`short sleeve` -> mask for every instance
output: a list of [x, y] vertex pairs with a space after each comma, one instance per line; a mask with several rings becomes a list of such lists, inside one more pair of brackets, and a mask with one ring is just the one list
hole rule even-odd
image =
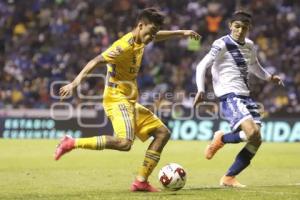
[[123, 51], [123, 48], [121, 46], [117, 45], [113, 45], [110, 47], [101, 54], [104, 59], [109, 63], [114, 64], [116, 64], [120, 58]]

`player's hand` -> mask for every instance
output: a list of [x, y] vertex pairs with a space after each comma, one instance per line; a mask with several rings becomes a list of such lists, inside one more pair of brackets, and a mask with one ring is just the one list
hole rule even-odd
[[184, 30], [183, 34], [185, 37], [189, 37], [196, 40], [200, 40], [201, 38], [201, 36], [196, 32], [192, 30]]
[[60, 88], [59, 92], [60, 98], [61, 101], [65, 99], [67, 97], [71, 95], [72, 95], [72, 93], [75, 88], [74, 84], [72, 83], [70, 83]]
[[203, 92], [198, 92], [195, 97], [193, 104], [193, 107], [195, 107], [200, 103], [204, 101], [204, 97], [205, 93]]
[[277, 75], [273, 75], [270, 77], [270, 81], [276, 84], [284, 86], [283, 80]]

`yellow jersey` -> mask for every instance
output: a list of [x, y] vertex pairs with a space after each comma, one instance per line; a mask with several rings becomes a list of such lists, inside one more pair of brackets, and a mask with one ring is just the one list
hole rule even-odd
[[118, 102], [122, 100], [127, 100], [133, 103], [135, 103], [138, 97], [137, 78], [138, 73], [141, 65], [145, 44], [142, 43], [140, 44], [135, 43], [132, 32], [125, 35], [121, 38], [113, 43], [108, 49], [101, 54], [103, 58], [107, 61], [107, 71], [106, 84], [104, 92], [104, 103], [114, 102]]

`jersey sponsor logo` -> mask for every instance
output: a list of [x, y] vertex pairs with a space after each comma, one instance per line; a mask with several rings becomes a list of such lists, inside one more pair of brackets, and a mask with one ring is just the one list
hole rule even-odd
[[117, 45], [116, 50], [118, 53], [122, 53], [123, 51], [123, 50], [119, 45], [118, 47]]
[[123, 51], [123, 49], [119, 46], [117, 46], [113, 51], [112, 49], [109, 53], [108, 51], [108, 56], [112, 57], [113, 58], [114, 58], [120, 55]]
[[221, 50], [221, 48], [215, 45], [213, 45], [211, 49], [210, 54], [215, 57]]

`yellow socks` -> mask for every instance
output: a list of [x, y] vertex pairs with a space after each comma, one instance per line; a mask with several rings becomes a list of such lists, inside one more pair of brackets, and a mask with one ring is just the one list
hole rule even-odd
[[106, 142], [106, 137], [104, 136], [96, 136], [98, 137], [83, 138], [79, 138], [75, 140], [75, 148], [79, 148], [95, 150], [103, 150], [105, 148]]
[[145, 158], [143, 164], [143, 165], [139, 171], [137, 177], [138, 181], [145, 181], [147, 180], [149, 175], [151, 174], [153, 170], [156, 166], [160, 159], [160, 153], [152, 150], [147, 150], [146, 153]]

